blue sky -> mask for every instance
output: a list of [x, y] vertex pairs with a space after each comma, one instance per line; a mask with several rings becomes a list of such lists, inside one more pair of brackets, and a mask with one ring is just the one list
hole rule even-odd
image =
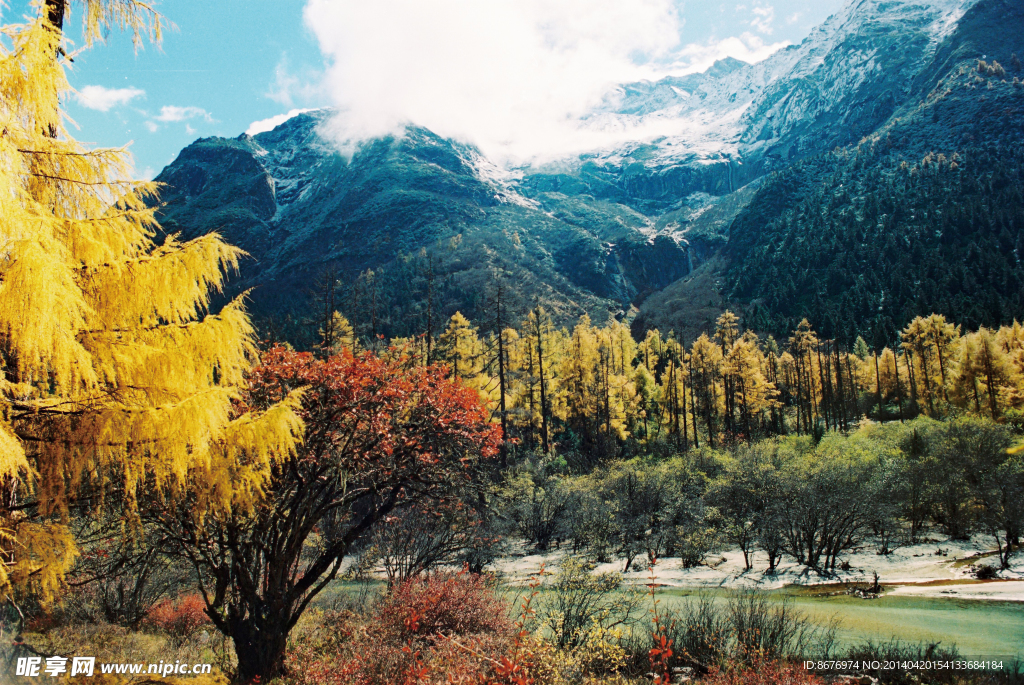
[[[840, 7], [842, 0], [745, 0], [741, 2], [708, 0], [372, 0], [165, 0], [156, 6], [175, 27], [165, 32], [163, 43], [134, 53], [129, 36], [118, 34], [76, 57], [69, 79], [79, 92], [66, 109], [79, 127], [77, 139], [101, 146], [131, 145], [139, 175], [153, 176], [195, 138], [215, 135], [235, 137], [257, 122], [301, 108], [335, 106], [351, 112], [352, 134], [373, 134], [402, 120], [416, 120], [444, 134], [460, 136], [472, 142], [516, 138], [521, 131], [544, 130], [546, 121], [575, 116], [612, 82], [699, 70], [726, 54], [749, 61], [759, 60], [781, 45], [799, 42], [815, 26]], [[14, 23], [31, 10], [24, 0], [8, 1], [2, 11], [2, 23]], [[527, 149], [544, 145], [543, 135], [523, 136]], [[70, 38], [79, 40], [80, 14], [72, 14]]]

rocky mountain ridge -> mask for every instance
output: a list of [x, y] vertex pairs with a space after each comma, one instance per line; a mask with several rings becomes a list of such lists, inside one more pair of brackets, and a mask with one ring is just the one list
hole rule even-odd
[[[693, 335], [733, 296], [748, 302], [757, 295], [724, 287], [721, 276], [744, 257], [731, 241], [757, 248], [757, 230], [733, 237], [733, 223], [749, 215], [765, 216], [766, 180], [843, 146], [853, 149], [885, 133], [888, 154], [922, 155], [932, 140], [949, 153], [971, 143], [963, 133], [988, 95], [962, 97], [978, 56], [977, 40], [990, 40], [1006, 63], [1017, 37], [1005, 26], [987, 26], [999, 12], [1021, 12], [1007, 0], [854, 0], [802, 41], [753, 66], [727, 58], [703, 73], [623, 85], [586, 119], [585, 126], [627, 126], [639, 133], [669, 131], [609, 150], [599, 150], [557, 162], [506, 170], [491, 163], [472, 146], [411, 126], [402, 134], [365, 142], [345, 157], [324, 133], [330, 110], [303, 113], [255, 137], [198, 139], [156, 178], [165, 185], [162, 221], [166, 229], [189, 237], [216, 230], [252, 255], [234, 289], [251, 288], [256, 316], [296, 340], [308, 329], [318, 279], [329, 271], [349, 285], [350, 319], [372, 288], [374, 332], [409, 336], [457, 310], [488, 326], [489, 294], [500, 280], [519, 312], [540, 301], [566, 324], [585, 312], [598, 321], [642, 310], [639, 325], [659, 325]], [[1019, 122], [1015, 86], [1003, 78], [998, 95], [1012, 122]], [[924, 139], [908, 123], [927, 109], [935, 120]]]

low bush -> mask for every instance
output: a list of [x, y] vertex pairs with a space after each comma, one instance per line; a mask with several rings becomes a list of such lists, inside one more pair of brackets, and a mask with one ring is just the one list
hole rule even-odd
[[379, 631], [390, 638], [404, 641], [414, 637], [422, 638], [439, 635], [505, 634], [513, 628], [506, 605], [488, 586], [483, 576], [464, 573], [436, 573], [407, 581], [398, 586], [386, 597], [378, 610]]
[[164, 600], [153, 607], [142, 621], [143, 626], [168, 635], [173, 639], [181, 643], [195, 635], [202, 628], [213, 623], [205, 612], [206, 604], [198, 594], [191, 594], [180, 597], [175, 600]]
[[[103, 623], [79, 623], [48, 628], [45, 632], [23, 632], [24, 642], [39, 654], [71, 656], [94, 656], [97, 663], [172, 663], [179, 661], [184, 664], [204, 663], [213, 665], [213, 673], [205, 676], [170, 677], [162, 683], [185, 683], [189, 685], [229, 685], [224, 673], [231, 673], [233, 656], [230, 645], [213, 639], [207, 642], [193, 640], [180, 643], [166, 634], [133, 630], [122, 626]], [[14, 676], [15, 658], [34, 654], [12, 646], [12, 641], [8, 639], [0, 643], [0, 683], [7, 685], [38, 685], [50, 678], [19, 678]], [[102, 675], [97, 667], [94, 677], [67, 681], [55, 678], [51, 681], [57, 685], [87, 683], [91, 685], [142, 685], [139, 676]]]
[[663, 636], [671, 648], [671, 655], [663, 658], [665, 669], [691, 668], [695, 674], [705, 674], [728, 667], [761, 666], [777, 661], [802, 658], [828, 658], [835, 648], [835, 625], [818, 625], [798, 611], [787, 601], [773, 601], [764, 591], [745, 590], [727, 600], [717, 599], [711, 594], [698, 593], [670, 609], [659, 612], [658, 634], [646, 634], [635, 631], [626, 643], [628, 671], [633, 674], [643, 674], [651, 650], [659, 649], [658, 641]]
[[518, 666], [510, 656], [517, 642], [517, 627], [509, 615], [507, 606], [481, 576], [464, 573], [438, 573], [410, 579], [394, 588], [366, 618], [347, 612], [333, 612], [323, 615], [321, 626], [296, 641], [289, 650], [288, 667], [293, 685], [392, 685], [396, 683], [469, 683], [498, 682], [505, 670]]
[[998, 570], [995, 566], [989, 565], [981, 565], [974, 568], [973, 574], [976, 579], [983, 580], [990, 580], [998, 578]]
[[770, 660], [759, 660], [749, 665], [732, 668], [715, 668], [706, 678], [701, 681], [703, 685], [825, 685], [826, 681], [814, 674], [804, 669], [802, 665]]
[[573, 558], [566, 558], [551, 583], [547, 585], [539, 607], [538, 617], [547, 635], [559, 649], [576, 649], [588, 640], [589, 633], [598, 630], [606, 632], [620, 627], [627, 628], [643, 615], [642, 608], [646, 601], [646, 594], [634, 586], [623, 586], [621, 574], [615, 573], [593, 573], [590, 564]]

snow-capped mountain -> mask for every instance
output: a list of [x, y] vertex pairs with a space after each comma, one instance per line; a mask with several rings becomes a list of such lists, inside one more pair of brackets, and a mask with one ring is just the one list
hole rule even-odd
[[730, 58], [718, 61], [706, 72], [622, 85], [588, 119], [589, 126], [632, 130], [653, 134], [621, 149], [600, 153], [599, 158], [611, 161], [630, 157], [633, 150], [644, 149], [644, 163], [653, 166], [707, 159], [761, 160], [767, 155], [785, 159], [851, 142], [880, 125], [909, 94], [915, 77], [933, 56], [937, 48], [976, 0], [855, 0], [830, 17], [798, 45], [792, 45], [753, 65]]
[[[777, 191], [766, 187], [771, 172], [791, 171], [793, 188], [822, 188], [824, 169], [840, 169], [846, 162], [826, 156], [835, 148], [881, 150], [913, 165], [932, 150], [953, 154], [995, 140], [1000, 145], [1020, 145], [1024, 90], [1019, 75], [978, 64], [983, 58], [1013, 67], [1014, 51], [1024, 54], [1024, 10], [1018, 0], [853, 0], [801, 41], [752, 66], [733, 59], [720, 60], [705, 72], [622, 85], [585, 119], [586, 126], [632, 132], [632, 142], [553, 162], [509, 170], [492, 163], [471, 146], [410, 126], [404, 134], [366, 142], [349, 155], [341, 155], [323, 132], [332, 115], [328, 109], [301, 114], [266, 133], [234, 139], [206, 138], [191, 144], [156, 180], [166, 183], [163, 225], [189, 237], [216, 229], [254, 255], [237, 287], [257, 286], [253, 296], [257, 312], [297, 327], [312, 284], [325, 268], [353, 282], [371, 271], [392, 316], [385, 332], [406, 335], [419, 330], [423, 274], [444, 271], [434, 307], [484, 320], [486, 284], [503, 272], [522, 302], [545, 301], [564, 322], [586, 312], [598, 320], [638, 305], [648, 321], [660, 316], [652, 306], [689, 320], [655, 320], [663, 329], [694, 330], [690, 306], [699, 301], [702, 320], [720, 306], [734, 256], [758, 247], [757, 227], [789, 210]], [[690, 275], [706, 262], [727, 270], [704, 281]], [[870, 173], [872, 163], [839, 174]], [[736, 238], [732, 226], [754, 226]], [[672, 295], [692, 280], [685, 297]]]
[[633, 143], [584, 156], [584, 161], [598, 163], [610, 173], [643, 164], [655, 184], [632, 183], [633, 192], [647, 200], [679, 199], [697, 191], [719, 196], [802, 157], [856, 142], [882, 124], [909, 96], [914, 80], [975, 0], [854, 0], [819, 26], [798, 45], [791, 46], [752, 66], [731, 58], [717, 62], [704, 73], [622, 85], [586, 122], [592, 127], [635, 130], [639, 136]]

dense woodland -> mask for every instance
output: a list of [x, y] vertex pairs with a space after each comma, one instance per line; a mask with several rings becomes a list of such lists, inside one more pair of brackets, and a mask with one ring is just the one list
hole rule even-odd
[[859, 334], [878, 348], [895, 339], [901, 326], [921, 312], [938, 312], [970, 329], [998, 326], [1018, 316], [1023, 305], [1024, 273], [1020, 256], [1024, 248], [1024, 179], [1021, 175], [1024, 147], [972, 148], [948, 155], [930, 153], [911, 163], [890, 152], [884, 142], [812, 158], [772, 176], [754, 203], [733, 224], [728, 248], [733, 260], [725, 287], [730, 296], [750, 304], [746, 319], [755, 329], [785, 336], [806, 315], [826, 336], [850, 345]]
[[[703, 335], [688, 346], [654, 329], [637, 343], [626, 324], [615, 321], [598, 328], [585, 316], [571, 329], [555, 329], [543, 307], [536, 308], [516, 325], [482, 336], [471, 322], [457, 312], [438, 335], [391, 340], [384, 355], [398, 350], [415, 364], [445, 364], [451, 376], [478, 390], [510, 443], [550, 453], [553, 440], [561, 443], [561, 451], [584, 453], [596, 459], [620, 455], [621, 445], [639, 445], [662, 439], [681, 452], [705, 444], [712, 448], [776, 435], [820, 433], [854, 428], [863, 417], [879, 420], [908, 420], [919, 415], [940, 418], [970, 412], [999, 421], [1019, 422], [1024, 399], [1024, 326], [1016, 322], [1000, 328], [966, 331], [940, 314], [916, 317], [899, 333], [897, 349], [871, 347], [859, 336], [851, 347], [820, 337], [806, 319], [782, 342], [739, 328], [739, 319], [729, 311], [719, 318], [713, 335]], [[360, 340], [346, 318], [334, 312], [321, 329], [330, 348], [359, 354], [370, 341]]]

